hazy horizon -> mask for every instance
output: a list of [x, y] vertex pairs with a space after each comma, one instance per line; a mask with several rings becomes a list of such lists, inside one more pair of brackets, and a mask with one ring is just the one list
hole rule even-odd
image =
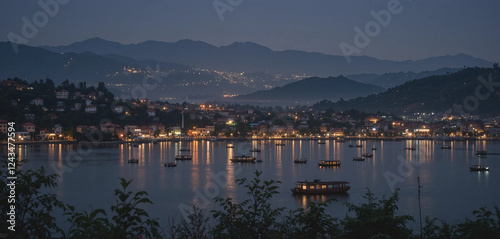
[[[368, 2], [360, 1], [328, 1], [324, 0], [308, 3], [299, 0], [269, 2], [260, 0], [168, 1], [151, 0], [139, 2], [129, 1], [89, 1], [49, 0], [40, 2], [48, 4], [46, 10], [36, 2], [23, 0], [5, 3], [0, 12], [0, 20], [5, 23], [0, 26], [0, 41], [8, 41], [13, 34], [24, 38], [29, 46], [54, 45], [65, 45], [95, 37], [124, 44], [137, 43], [149, 40], [172, 42], [184, 39], [197, 40], [217, 46], [229, 45], [234, 42], [253, 42], [276, 51], [289, 50], [296, 50], [321, 53], [331, 55], [343, 55], [341, 44], [346, 43], [359, 49], [354, 55], [363, 55], [385, 60], [416, 60], [435, 56], [454, 55], [462, 53], [493, 62], [500, 62], [500, 32], [494, 30], [500, 17], [496, 12], [500, 7], [500, 2], [491, 0], [478, 2], [460, 1], [390, 1], [373, 0]], [[355, 45], [356, 27], [366, 34], [366, 25], [372, 33], [368, 33], [368, 44]], [[36, 27], [36, 33], [23, 35], [23, 27], [28, 22]]]

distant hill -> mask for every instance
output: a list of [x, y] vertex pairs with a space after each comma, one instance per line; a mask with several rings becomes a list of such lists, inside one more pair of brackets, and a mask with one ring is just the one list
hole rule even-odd
[[398, 61], [382, 60], [365, 56], [351, 56], [352, 61], [347, 63], [345, 57], [293, 50], [279, 51], [274, 51], [266, 47], [250, 42], [236, 43], [226, 46], [217, 47], [201, 41], [183, 40], [172, 43], [153, 41], [148, 41], [136, 44], [125, 45], [97, 38], [93, 38], [81, 42], [77, 42], [66, 46], [44, 46], [43, 48], [56, 52], [71, 52], [80, 53], [88, 51], [100, 55], [117, 54], [140, 60], [153, 60], [178, 63], [208, 69], [212, 69], [233, 72], [258, 72], [263, 71], [271, 73], [325, 76], [370, 73], [381, 74], [389, 72], [405, 72], [409, 71], [416, 72], [437, 70], [444, 67], [459, 68], [469, 66], [490, 67], [492, 63], [484, 60], [463, 54], [434, 57], [413, 61]]
[[324, 78], [314, 77], [308, 78], [292, 83], [286, 85], [282, 87], [276, 87], [272, 89], [264, 91], [260, 91], [250, 94], [235, 97], [235, 100], [248, 101], [268, 101], [289, 102], [300, 103], [313, 102], [325, 99], [331, 100], [348, 99], [380, 92], [386, 90], [381, 87], [361, 83], [354, 81], [342, 76], [337, 77], [332, 77]]
[[347, 77], [354, 80], [358, 81], [362, 83], [366, 83], [383, 87], [387, 89], [403, 84], [408, 81], [416, 79], [419, 79], [435, 75], [444, 75], [456, 72], [464, 68], [442, 68], [437, 70], [431, 71], [425, 71], [417, 73], [411, 71], [407, 72], [385, 73], [380, 75], [374, 74], [366, 74], [348, 75]]
[[[492, 115], [500, 113], [500, 87], [496, 86], [490, 87], [494, 92], [490, 92], [487, 87], [483, 85], [479, 79], [480, 76], [487, 80], [490, 74], [494, 85], [500, 83], [500, 69], [486, 68], [468, 68], [458, 72], [450, 74], [438, 76], [432, 76], [407, 82], [404, 84], [390, 89], [383, 93], [375, 94], [346, 101], [336, 102], [323, 101], [316, 103], [313, 107], [317, 109], [333, 109], [340, 110], [352, 108], [368, 112], [382, 111], [397, 114], [407, 114], [417, 112], [423, 112], [430, 113], [432, 112], [459, 111], [454, 109], [454, 105], [465, 105], [464, 100], [476, 98], [478, 109], [469, 111], [463, 108], [464, 113], [487, 115]], [[485, 100], [479, 100], [476, 96], [478, 87], [480, 87], [479, 93], [485, 95], [490, 95]]]
[[[134, 82], [140, 80], [144, 77], [146, 65], [150, 65], [154, 69], [158, 63], [163, 71], [169, 71], [173, 69], [182, 70], [189, 69], [189, 67], [179, 64], [154, 61], [140, 61], [129, 58], [116, 56], [107, 57], [88, 52], [78, 53], [57, 53], [39, 48], [22, 45], [19, 45], [19, 52], [15, 53], [12, 48], [11, 44], [7, 42], [0, 42], [0, 78], [17, 77], [30, 80], [36, 80], [48, 77], [58, 83], [68, 79], [74, 82], [80, 82], [85, 81], [93, 85], [99, 81], [108, 82], [115, 80], [124, 83], [128, 81]], [[132, 69], [133, 68], [142, 73], [132, 74], [125, 69]]]

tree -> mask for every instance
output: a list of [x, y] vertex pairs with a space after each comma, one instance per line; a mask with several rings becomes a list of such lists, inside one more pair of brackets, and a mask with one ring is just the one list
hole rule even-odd
[[255, 177], [251, 182], [244, 179], [238, 179], [237, 182], [245, 187], [250, 198], [240, 203], [234, 203], [232, 198], [216, 198], [215, 202], [219, 204], [223, 209], [219, 211], [212, 211], [212, 215], [215, 221], [215, 225], [211, 232], [212, 236], [216, 238], [271, 238], [278, 233], [277, 220], [284, 208], [272, 208], [270, 201], [274, 194], [278, 194], [278, 187], [279, 181], [269, 180], [271, 181], [263, 181], [259, 178], [262, 172], [254, 171]]
[[383, 198], [377, 201], [373, 193], [369, 190], [364, 197], [368, 202], [360, 205], [346, 203], [350, 212], [354, 212], [355, 218], [348, 215], [341, 221], [343, 232], [342, 238], [371, 238], [375, 237], [380, 238], [409, 238], [412, 234], [411, 230], [406, 227], [406, 223], [414, 220], [410, 215], [395, 216], [398, 209], [397, 205], [398, 197], [398, 190], [395, 191], [394, 194], [387, 199]]
[[[57, 187], [56, 179], [60, 176], [56, 174], [47, 174], [44, 166], [37, 170], [22, 170], [21, 165], [28, 162], [25, 160], [14, 160], [16, 166], [12, 168], [7, 157], [2, 157], [0, 164], [0, 173], [1, 181], [0, 186], [1, 198], [0, 203], [1, 207], [0, 212], [2, 217], [6, 217], [8, 212], [12, 209], [11, 206], [15, 205], [15, 222], [16, 220], [15, 232], [8, 230], [8, 226], [12, 226], [7, 222], [8, 218], [0, 221], [0, 234], [9, 234], [9, 238], [56, 238], [62, 235], [63, 231], [58, 226], [55, 219], [52, 215], [54, 209], [64, 209], [63, 203], [57, 199], [56, 194], [43, 193], [48, 189]], [[11, 205], [8, 199], [12, 199], [10, 189], [15, 184], [15, 203]], [[13, 184], [7, 177], [13, 175], [17, 177]], [[14, 174], [6, 175], [7, 172]]]

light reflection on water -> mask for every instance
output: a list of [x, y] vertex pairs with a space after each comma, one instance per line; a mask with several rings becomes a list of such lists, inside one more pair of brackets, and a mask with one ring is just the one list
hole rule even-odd
[[[458, 218], [462, 219], [470, 215], [472, 210], [485, 206], [492, 207], [493, 203], [500, 204], [500, 192], [498, 188], [500, 181], [500, 155], [492, 155], [482, 159], [481, 163], [490, 165], [490, 172], [470, 172], [468, 166], [478, 162], [474, 154], [476, 150], [500, 153], [500, 142], [474, 141], [458, 141], [448, 142], [421, 140], [393, 141], [349, 140], [343, 144], [334, 140], [324, 140], [325, 144], [318, 144], [316, 140], [300, 141], [284, 141], [261, 140], [228, 142], [220, 141], [200, 141], [160, 142], [156, 144], [141, 143], [138, 147], [133, 147], [129, 144], [92, 147], [90, 156], [82, 155], [83, 160], [77, 164], [71, 164], [67, 158], [70, 152], [76, 153], [76, 146], [55, 144], [41, 145], [19, 146], [16, 153], [22, 158], [31, 160], [25, 167], [35, 169], [43, 165], [49, 172], [54, 173], [53, 164], [59, 168], [70, 166], [71, 171], [65, 172], [57, 190], [58, 195], [67, 203], [74, 205], [83, 210], [89, 206], [107, 208], [114, 202], [113, 191], [118, 185], [118, 176], [134, 181], [130, 187], [134, 191], [143, 190], [148, 192], [155, 204], [149, 207], [151, 215], [162, 218], [166, 215], [178, 214], [178, 205], [182, 203], [200, 202], [193, 189], [203, 193], [208, 184], [218, 186], [217, 190], [211, 188], [208, 192], [216, 192], [217, 196], [224, 197], [230, 196], [240, 200], [246, 197], [246, 192], [234, 180], [241, 178], [252, 179], [255, 169], [263, 172], [262, 177], [267, 180], [272, 179], [281, 181], [280, 193], [273, 201], [278, 206], [284, 206], [293, 209], [304, 206], [309, 202], [323, 202], [331, 197], [339, 200], [329, 210], [336, 217], [343, 217], [345, 213], [343, 202], [359, 203], [369, 187], [378, 198], [383, 194], [390, 194], [390, 189], [385, 176], [387, 172], [402, 176], [403, 182], [398, 182], [395, 186], [400, 188], [400, 212], [416, 215], [416, 205], [417, 175], [422, 183], [422, 202], [423, 214], [446, 219], [450, 222]], [[297, 180], [312, 180], [317, 178], [324, 180], [350, 180], [352, 188], [347, 195], [309, 196], [293, 196], [290, 191]], [[251, 164], [235, 164], [230, 161], [231, 157], [242, 154], [255, 156], [264, 162]], [[179, 166], [172, 168], [164, 167], [162, 163], [174, 161], [174, 157], [179, 154], [191, 154], [194, 159], [177, 162]], [[318, 167], [318, 160], [342, 160], [341, 167]], [[358, 156], [366, 152], [374, 153], [374, 157], [361, 162], [352, 161], [353, 156]], [[408, 176], [398, 172], [402, 164], [416, 165]], [[309, 161], [305, 164], [295, 164], [292, 160], [306, 156]], [[213, 174], [223, 178], [227, 185], [219, 185], [213, 178]], [[129, 158], [140, 158], [139, 164], [127, 164]], [[250, 148], [261, 148], [261, 153], [249, 153]], [[453, 149], [441, 149], [442, 144], [451, 145]], [[226, 148], [227, 143], [232, 143], [235, 148]], [[415, 147], [417, 150], [405, 150], [404, 147]], [[189, 147], [190, 152], [181, 152], [181, 150]], [[361, 144], [362, 148], [347, 146]], [[1, 151], [5, 154], [7, 148], [2, 146]], [[276, 146], [283, 141], [286, 146]], [[377, 149], [372, 151], [374, 145]]]

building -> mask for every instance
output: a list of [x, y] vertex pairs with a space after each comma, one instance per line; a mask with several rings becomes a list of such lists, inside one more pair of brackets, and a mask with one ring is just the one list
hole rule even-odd
[[0, 131], [1, 133], [5, 133], [5, 135], [8, 131], [8, 122], [6, 120], [0, 119]]
[[85, 112], [88, 113], [96, 113], [97, 109], [98, 108], [94, 105], [90, 105], [85, 107]]
[[118, 127], [114, 124], [108, 122], [108, 123], [101, 124], [101, 126], [100, 127], [102, 132], [105, 132], [113, 134], [115, 133], [115, 128]]
[[31, 133], [35, 133], [35, 124], [34, 124], [30, 122], [23, 124], [23, 127], [24, 131]]
[[56, 98], [59, 99], [68, 99], [69, 97], [69, 92], [66, 90], [60, 90], [62, 91], [57, 91], [56, 94]]
[[53, 129], [54, 133], [58, 135], [62, 135], [63, 128], [62, 125], [58, 124], [57, 124], [55, 125], [54, 125]]
[[44, 100], [40, 98], [37, 98], [30, 100], [30, 104], [34, 105], [41, 106], [44, 104]]
[[153, 109], [148, 109], [147, 112], [149, 117], [155, 117], [156, 115], [156, 111]]
[[117, 113], [123, 113], [124, 107], [120, 105], [119, 106], [115, 106], [114, 108], [114, 112]]

